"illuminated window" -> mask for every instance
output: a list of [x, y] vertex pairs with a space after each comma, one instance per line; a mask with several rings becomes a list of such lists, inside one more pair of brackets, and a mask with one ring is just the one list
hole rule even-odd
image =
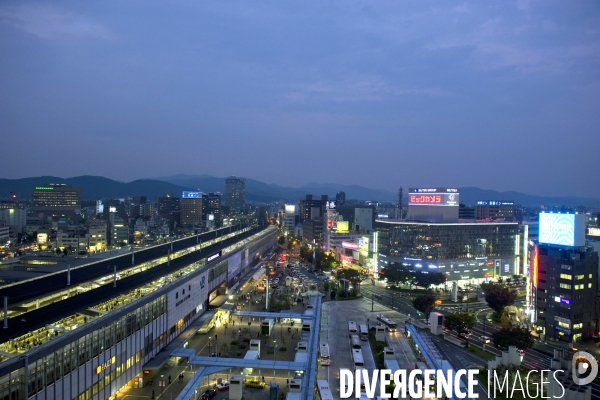
[[568, 274], [561, 273], [560, 276], [561, 279], [572, 280], [572, 275]]
[[585, 275], [583, 274], [579, 275], [577, 275], [575, 276], [575, 280], [581, 280], [585, 278]]
[[581, 329], [583, 324], [582, 323], [578, 323], [573, 325], [573, 329]]
[[570, 284], [560, 283], [560, 288], [565, 289], [571, 289], [571, 285]]
[[592, 283], [588, 283], [588, 288], [592, 288]]
[[574, 285], [574, 289], [577, 290], [585, 289], [584, 288], [585, 285], [583, 284], [577, 284], [579, 285]]

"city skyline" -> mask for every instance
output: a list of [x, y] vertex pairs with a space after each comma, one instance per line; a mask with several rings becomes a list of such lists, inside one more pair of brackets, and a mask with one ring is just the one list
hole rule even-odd
[[293, 188], [312, 182], [350, 184], [391, 191], [401, 187], [475, 187], [548, 196], [575, 196], [600, 198], [600, 186], [594, 184], [600, 167], [597, 105], [600, 99], [598, 5], [591, 1], [579, 3], [518, 1], [507, 3], [380, 3], [356, 2], [288, 4], [231, 2], [216, 4], [184, 2], [168, 6], [159, 2], [98, 4], [73, 2], [54, 4], [27, 2], [0, 5], [0, 105], [0, 130], [3, 138], [2, 177], [11, 179], [45, 175], [65, 177], [99, 175], [122, 181], [179, 174], [246, 177]]

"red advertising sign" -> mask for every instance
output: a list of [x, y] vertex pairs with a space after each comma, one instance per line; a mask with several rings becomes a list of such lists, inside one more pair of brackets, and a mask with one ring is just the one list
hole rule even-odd
[[442, 196], [440, 195], [410, 195], [410, 203], [415, 203], [436, 204], [441, 204], [442, 202]]

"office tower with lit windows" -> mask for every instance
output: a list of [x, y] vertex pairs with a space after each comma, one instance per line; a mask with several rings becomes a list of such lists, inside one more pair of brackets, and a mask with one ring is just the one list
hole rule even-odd
[[201, 226], [203, 219], [203, 199], [202, 192], [183, 191], [180, 203], [180, 222], [182, 226], [192, 227], [193, 226]]
[[47, 216], [69, 215], [81, 208], [81, 189], [65, 184], [47, 184], [34, 187], [32, 199], [32, 211], [35, 213], [42, 213]]
[[205, 222], [207, 227], [214, 224], [214, 227], [218, 228], [222, 225], [221, 220], [221, 195], [213, 193], [202, 194], [203, 204], [203, 219]]
[[477, 201], [476, 208], [476, 220], [504, 220], [510, 222], [514, 220], [514, 201], [499, 200], [499, 201], [492, 200], [488, 201]]
[[542, 340], [550, 339], [572, 343], [591, 338], [598, 330], [596, 314], [596, 297], [598, 273], [598, 252], [585, 244], [585, 214], [540, 213], [540, 224], [539, 243], [535, 244], [530, 254], [530, 264], [528, 306], [531, 311], [531, 323]]
[[[320, 199], [314, 199], [312, 195], [306, 195], [306, 199], [300, 200], [299, 211], [299, 218], [300, 222], [305, 221], [303, 220], [322, 218], [324, 217], [326, 208], [329, 206], [328, 195], [322, 195]], [[331, 205], [335, 208], [335, 204]]]
[[231, 211], [238, 211], [242, 210], [245, 206], [245, 180], [238, 178], [234, 176], [231, 176], [225, 179], [225, 204], [229, 207]]

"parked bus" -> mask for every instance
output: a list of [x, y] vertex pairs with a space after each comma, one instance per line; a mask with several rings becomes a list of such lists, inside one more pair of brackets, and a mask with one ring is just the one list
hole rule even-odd
[[353, 360], [355, 368], [364, 366], [364, 361], [362, 353], [362, 350], [358, 349], [352, 349], [352, 352]]
[[360, 338], [360, 339], [364, 341], [368, 341], [369, 338], [368, 333], [368, 329], [367, 325], [362, 324], [359, 326]]
[[388, 328], [389, 331], [397, 331], [398, 328], [397, 323], [394, 322], [390, 319], [381, 314], [377, 316], [377, 321]]
[[324, 343], [322, 344], [321, 344], [319, 349], [320, 353], [320, 357], [319, 359], [320, 365], [330, 365], [331, 363], [330, 352], [328, 344]]
[[352, 335], [350, 336], [350, 340], [351, 348], [354, 349], [361, 349], [361, 343], [358, 335]]
[[350, 334], [358, 332], [357, 331], [357, 327], [356, 322], [352, 321], [349, 321], [348, 323], [349, 329]]
[[330, 389], [327, 381], [325, 380], [317, 380], [316, 391], [316, 397], [315, 395], [316, 400], [333, 400], [334, 398]]

